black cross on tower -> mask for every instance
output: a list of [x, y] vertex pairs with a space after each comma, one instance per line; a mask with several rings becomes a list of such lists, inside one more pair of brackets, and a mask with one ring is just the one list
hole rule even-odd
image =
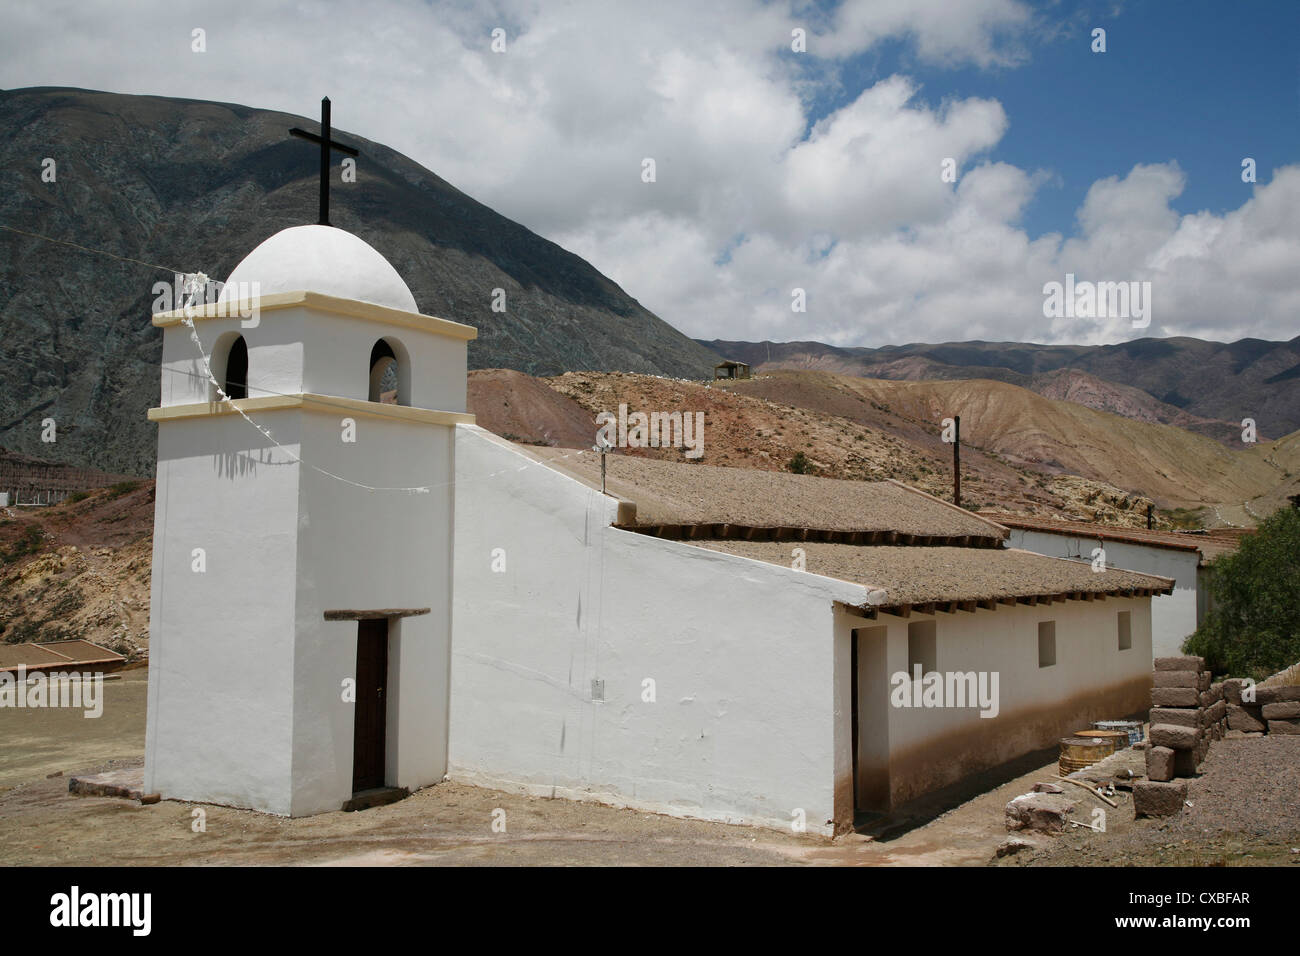
[[321, 134], [317, 135], [296, 127], [289, 129], [291, 135], [320, 145], [319, 224], [329, 226], [329, 170], [331, 149], [352, 157], [359, 157], [359, 152], [355, 149], [331, 140], [330, 101], [328, 97], [323, 97], [321, 104]]

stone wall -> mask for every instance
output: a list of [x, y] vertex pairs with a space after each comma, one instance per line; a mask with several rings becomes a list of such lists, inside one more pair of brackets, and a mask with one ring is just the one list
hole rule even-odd
[[1239, 678], [1224, 681], [1224, 691], [1227, 704], [1229, 729], [1246, 733], [1267, 733], [1300, 735], [1300, 686], [1272, 682], [1272, 678], [1258, 685]]
[[1221, 739], [1228, 728], [1229, 709], [1225, 697], [1225, 683], [1213, 683], [1201, 656], [1161, 657], [1155, 660], [1151, 698], [1149, 740], [1146, 754], [1147, 780], [1134, 785], [1134, 803], [1136, 816], [1168, 816], [1181, 811], [1187, 796], [1187, 778], [1195, 775], [1212, 742]]

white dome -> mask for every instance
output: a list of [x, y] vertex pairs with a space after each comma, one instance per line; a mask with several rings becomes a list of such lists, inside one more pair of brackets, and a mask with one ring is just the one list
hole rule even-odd
[[266, 239], [247, 255], [230, 274], [220, 296], [220, 302], [241, 297], [238, 283], [258, 282], [260, 295], [303, 290], [371, 303], [410, 312], [419, 312], [414, 297], [396, 270], [379, 252], [354, 234], [331, 226], [305, 225], [287, 228]]

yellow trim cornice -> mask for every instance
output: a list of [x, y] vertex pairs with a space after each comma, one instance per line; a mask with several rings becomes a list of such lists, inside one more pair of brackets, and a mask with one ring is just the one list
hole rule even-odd
[[247, 413], [297, 409], [306, 411], [335, 413], [342, 411], [357, 415], [422, 424], [452, 425], [459, 424], [475, 424], [475, 415], [468, 413], [452, 412], [364, 401], [349, 398], [304, 393], [240, 399], [231, 401], [210, 402], [165, 406], [148, 409], [148, 421], [159, 422], [232, 415], [240, 411]]
[[265, 295], [257, 299], [211, 303], [189, 309], [179, 309], [155, 314], [152, 318], [153, 326], [163, 328], [179, 325], [188, 317], [198, 321], [249, 316], [255, 306], [261, 312], [272, 312], [298, 306], [303, 306], [353, 318], [420, 330], [467, 341], [477, 339], [477, 329], [457, 322], [356, 300], [346, 299], [310, 291], [290, 291]]

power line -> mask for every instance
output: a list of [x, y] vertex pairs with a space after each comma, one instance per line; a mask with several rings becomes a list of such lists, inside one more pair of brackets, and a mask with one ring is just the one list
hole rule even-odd
[[53, 243], [68, 246], [86, 252], [104, 256], [130, 263], [142, 265], [148, 268], [180, 275], [194, 275], [186, 271], [174, 269], [154, 263], [148, 262], [85, 246], [80, 244], [35, 233], [0, 224], [0, 228], [13, 233]]
[[[365, 490], [376, 491], [393, 491], [409, 493], [427, 493], [434, 489], [454, 484], [454, 480], [431, 486], [398, 487], [388, 488], [369, 486], [332, 473], [305, 460], [280, 444], [265, 428], [252, 420], [242, 409], [232, 405], [233, 410], [268, 440], [295, 461], [331, 478]], [[13, 233], [134, 264], [184, 277], [192, 281], [201, 277], [205, 283], [213, 282], [202, 273], [192, 273], [98, 249], [1, 224], [0, 228]], [[203, 349], [192, 321], [188, 317], [182, 321], [189, 327], [191, 339], [199, 353], [206, 374], [192, 373], [177, 369], [167, 369], [173, 374], [181, 374], [205, 380], [216, 387], [223, 400], [227, 397], [220, 383], [212, 376], [208, 357]], [[512, 470], [521, 471], [532, 465], [544, 463], [533, 461], [519, 468], [501, 470], [481, 477], [493, 478]], [[355, 409], [326, 400], [320, 402], [349, 412]], [[259, 386], [259, 390], [274, 395], [287, 395], [270, 390]], [[138, 359], [134, 360], [154, 368], [154, 364]], [[567, 454], [561, 458], [571, 457]]]

